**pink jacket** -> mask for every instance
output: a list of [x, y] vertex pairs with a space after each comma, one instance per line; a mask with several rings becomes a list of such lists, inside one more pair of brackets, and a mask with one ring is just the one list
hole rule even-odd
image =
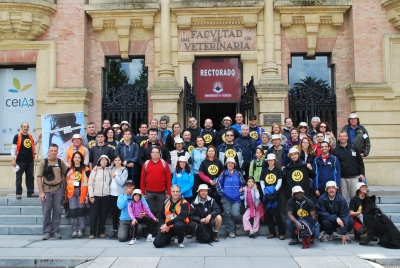
[[137, 202], [132, 199], [132, 202], [129, 203], [128, 208], [128, 212], [132, 220], [135, 220], [135, 218], [141, 218], [140, 215], [140, 214], [143, 210], [149, 217], [153, 219], [155, 218], [154, 216], [148, 208], [141, 200], [137, 201]]

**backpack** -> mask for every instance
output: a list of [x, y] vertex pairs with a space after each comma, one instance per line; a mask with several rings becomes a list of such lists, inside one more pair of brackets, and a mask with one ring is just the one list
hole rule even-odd
[[208, 244], [212, 242], [213, 241], [212, 230], [210, 224], [201, 223], [197, 225], [196, 237], [198, 238], [199, 243], [203, 243]]
[[[45, 177], [47, 182], [53, 181], [55, 179], [55, 175], [53, 169], [53, 167], [57, 167], [61, 169], [61, 159], [57, 158], [58, 164], [58, 166], [49, 166], [48, 163], [48, 158], [44, 159], [45, 163], [42, 176]], [[57, 185], [53, 185], [47, 184], [47, 183], [43, 181], [44, 184], [51, 186], [55, 186]]]
[[277, 192], [274, 185], [270, 185], [272, 186], [266, 186], [264, 189], [264, 195], [263, 200], [267, 209], [272, 209], [277, 207], [278, 203], [278, 197]]
[[[146, 160], [145, 164], [144, 165], [144, 172], [145, 176], [147, 174], [146, 172], [148, 164], [150, 160]], [[164, 173], [166, 170], [166, 164], [165, 160], [164, 160], [160, 158], [160, 159], [162, 163], [164, 168]]]

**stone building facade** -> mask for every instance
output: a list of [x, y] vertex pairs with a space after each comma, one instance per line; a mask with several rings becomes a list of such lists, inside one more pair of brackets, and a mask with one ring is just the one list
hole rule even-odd
[[[269, 129], [262, 119], [278, 115], [282, 121], [289, 113], [288, 94], [289, 87], [288, 74], [293, 54], [311, 57], [318, 55], [328, 55], [335, 68], [333, 79], [337, 102], [337, 123], [338, 129], [346, 125], [349, 112], [357, 112], [363, 125], [369, 130], [372, 146], [371, 154], [365, 160], [369, 183], [379, 185], [400, 185], [395, 176], [400, 173], [400, 146], [396, 139], [400, 118], [400, 18], [400, 0], [255, 0], [229, 1], [201, 0], [197, 1], [177, 0], [56, 0], [0, 0], [0, 66], [11, 66], [27, 64], [36, 65], [37, 131], [41, 131], [40, 114], [85, 111], [85, 121], [94, 121], [100, 127], [102, 118], [102, 101], [104, 89], [103, 70], [107, 57], [126, 59], [139, 56], [144, 59], [148, 77], [148, 119], [168, 115], [171, 122], [184, 122], [184, 76], [191, 84], [194, 79], [193, 67], [197, 59], [203, 57], [238, 57], [241, 65], [241, 82], [244, 86], [253, 76], [255, 85], [254, 108], [261, 125]], [[215, 34], [217, 30], [254, 32], [253, 46], [240, 45], [229, 48], [185, 44], [186, 32], [201, 31]], [[0, 155], [1, 188], [13, 188], [15, 176], [10, 169], [10, 155]], [[227, 38], [228, 42], [240, 37], [232, 35]]]

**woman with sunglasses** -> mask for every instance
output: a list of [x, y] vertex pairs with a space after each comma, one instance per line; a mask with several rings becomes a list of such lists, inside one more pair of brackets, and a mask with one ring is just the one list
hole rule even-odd
[[311, 139], [311, 136], [308, 134], [307, 134], [309, 130], [309, 128], [306, 122], [301, 122], [298, 127], [299, 131], [299, 139], [301, 140], [305, 137], [307, 137]]
[[[324, 133], [325, 139], [325, 141], [327, 141], [331, 147], [332, 148], [336, 147], [336, 140], [333, 133], [331, 132], [331, 128], [328, 122], [324, 121], [321, 121], [317, 126], [317, 132], [321, 132]], [[314, 144], [316, 143], [316, 139], [314, 136]]]

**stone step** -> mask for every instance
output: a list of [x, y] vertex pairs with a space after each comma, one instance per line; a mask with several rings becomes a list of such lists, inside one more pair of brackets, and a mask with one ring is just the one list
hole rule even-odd
[[39, 206], [0, 206], [0, 215], [38, 215], [42, 214], [42, 209], [41, 205]]
[[383, 213], [387, 214], [392, 213], [400, 213], [400, 205], [398, 204], [380, 204], [378, 205], [380, 209], [381, 209]]
[[389, 216], [393, 223], [400, 223], [400, 213], [388, 213], [385, 215]]
[[[0, 223], [6, 225], [6, 224], [15, 225], [36, 225], [34, 224], [42, 225], [43, 223], [43, 215], [0, 215]], [[62, 225], [66, 225], [71, 224], [71, 218], [66, 218], [63, 214], [61, 218], [61, 223]], [[89, 226], [90, 221], [89, 216], [86, 216], [85, 223], [85, 225]], [[107, 224], [112, 224], [112, 218], [108, 216], [106, 223]]]
[[378, 196], [376, 202], [378, 205], [385, 204], [400, 204], [400, 196]]

